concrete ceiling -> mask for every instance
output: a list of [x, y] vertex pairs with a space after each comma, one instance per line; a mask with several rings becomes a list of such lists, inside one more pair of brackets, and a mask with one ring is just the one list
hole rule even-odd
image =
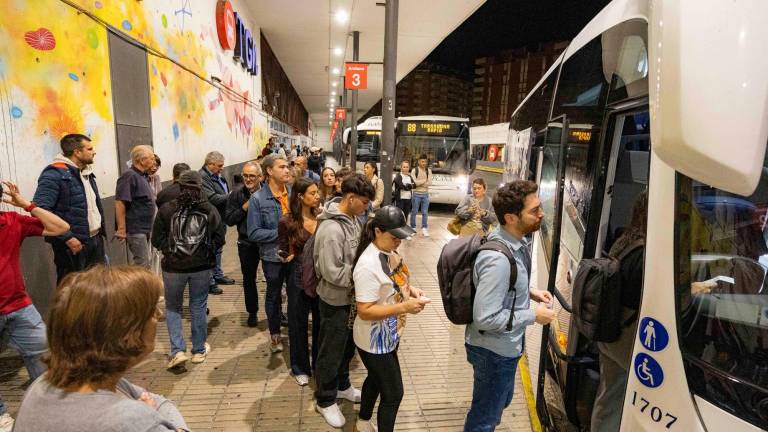
[[[341, 87], [344, 61], [352, 61], [352, 31], [360, 31], [360, 61], [383, 62], [385, 15], [384, 0], [246, 0], [247, 5], [258, 19], [261, 29], [308, 111], [315, 127], [327, 127], [331, 107], [338, 104]], [[424, 59], [438, 44], [478, 8], [486, 0], [399, 0], [397, 80], [401, 79]], [[369, 65], [368, 89], [359, 91], [359, 113], [364, 113], [382, 97], [383, 77], [383, 65]], [[331, 95], [335, 91], [338, 97]]]

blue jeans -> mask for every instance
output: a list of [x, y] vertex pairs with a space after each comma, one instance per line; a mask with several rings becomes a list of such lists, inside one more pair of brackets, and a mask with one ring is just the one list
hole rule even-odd
[[[16, 311], [0, 316], [0, 347], [4, 347], [6, 343], [12, 347], [21, 355], [30, 378], [32, 382], [45, 372], [46, 367], [40, 360], [41, 355], [47, 351], [46, 326], [34, 305], [29, 305]], [[0, 415], [5, 414], [6, 408], [0, 398]]]
[[424, 228], [428, 228], [428, 217], [429, 197], [429, 193], [420, 193], [414, 192], [412, 195], [412, 204], [410, 220], [410, 224], [412, 228], [416, 229], [416, 216], [420, 209], [422, 214], [421, 227]]
[[474, 373], [473, 396], [471, 406], [464, 425], [464, 432], [493, 432], [496, 426], [500, 423], [503, 411], [511, 402], [513, 396], [515, 375], [519, 357], [512, 358], [501, 356], [484, 348], [465, 344], [468, 362], [473, 366]]
[[265, 296], [265, 307], [270, 335], [280, 335], [282, 295], [283, 284], [287, 283], [290, 269], [289, 264], [285, 264], [281, 262], [275, 262], [262, 260], [262, 267], [267, 286]]
[[182, 324], [182, 306], [185, 287], [189, 284], [189, 307], [191, 318], [192, 353], [203, 353], [205, 349], [205, 344], [207, 337], [207, 318], [206, 313], [209, 282], [211, 269], [198, 272], [188, 273], [179, 273], [163, 272], [163, 278], [165, 289], [166, 319], [171, 345], [171, 358], [178, 352], [186, 352], [186, 343], [183, 335]]
[[215, 285], [216, 283], [215, 279], [222, 278], [225, 276], [221, 268], [222, 260], [223, 246], [217, 249], [215, 254], [216, 258], [216, 265], [212, 271], [210, 277], [210, 285]]

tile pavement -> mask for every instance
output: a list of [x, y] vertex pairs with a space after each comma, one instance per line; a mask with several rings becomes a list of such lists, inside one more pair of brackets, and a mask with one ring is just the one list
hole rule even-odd
[[[261, 320], [258, 328], [246, 327], [235, 231], [230, 228], [223, 263], [225, 272], [237, 281], [236, 285], [224, 287], [224, 295], [209, 297], [209, 341], [213, 349], [206, 363], [190, 365], [185, 372], [171, 373], [164, 368], [169, 344], [166, 327], [162, 322], [158, 329], [156, 348], [150, 358], [129, 372], [128, 378], [135, 383], [174, 400], [192, 429], [196, 431], [333, 431], [314, 410], [313, 385], [299, 388], [289, 373], [287, 349], [279, 355], [270, 355], [264, 311], [258, 312]], [[451, 237], [445, 229], [450, 214], [443, 212], [430, 217], [430, 237], [417, 236], [414, 241], [404, 242], [400, 249], [413, 274], [412, 284], [422, 288], [433, 301], [421, 314], [409, 316], [400, 350], [405, 396], [399, 411], [396, 430], [411, 431], [460, 431], [471, 400], [472, 370], [466, 361], [463, 343], [463, 327], [455, 326], [448, 321], [442, 309], [435, 270], [440, 247]], [[16, 412], [22, 398], [26, 371], [17, 357], [4, 356], [0, 361], [0, 392], [12, 414]], [[518, 373], [514, 399], [504, 415], [498, 431], [531, 431], [530, 421]], [[359, 389], [367, 373], [357, 355], [351, 366], [351, 380]], [[345, 400], [341, 408], [348, 420], [345, 431], [351, 431], [357, 408]], [[189, 315], [185, 308], [185, 332], [189, 342]], [[262, 306], [264, 283], [260, 272], [259, 288]], [[287, 344], [287, 329], [282, 330]]]

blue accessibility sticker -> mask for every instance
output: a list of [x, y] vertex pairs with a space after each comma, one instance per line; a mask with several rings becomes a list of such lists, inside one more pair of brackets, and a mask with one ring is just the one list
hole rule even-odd
[[639, 339], [642, 345], [648, 350], [656, 352], [663, 350], [669, 344], [669, 336], [664, 326], [658, 321], [650, 317], [643, 317], [640, 322], [640, 326]]
[[652, 388], [658, 387], [663, 383], [664, 377], [663, 371], [659, 363], [649, 355], [645, 353], [640, 353], [636, 355], [634, 363], [634, 370], [637, 377], [643, 385]]

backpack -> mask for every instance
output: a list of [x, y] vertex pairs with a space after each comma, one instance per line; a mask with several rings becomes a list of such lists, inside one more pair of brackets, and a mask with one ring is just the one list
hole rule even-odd
[[169, 251], [172, 254], [178, 256], [195, 256], [202, 246], [209, 258], [212, 254], [211, 237], [209, 222], [208, 213], [195, 207], [187, 207], [179, 209], [173, 213], [170, 220]]
[[321, 221], [318, 221], [315, 231], [308, 239], [305, 243], [301, 257], [302, 273], [301, 280], [303, 289], [306, 295], [312, 298], [317, 297], [317, 287], [319, 282], [319, 278], [316, 273], [314, 263], [314, 244], [317, 231], [319, 228]]
[[623, 309], [622, 298], [621, 261], [632, 252], [638, 248], [643, 247], [644, 241], [640, 240], [632, 243], [628, 246], [616, 257], [609, 256], [604, 258], [582, 259], [577, 269], [572, 287], [573, 313], [574, 324], [577, 329], [590, 340], [598, 342], [615, 342], [619, 337], [623, 328], [634, 320], [634, 315], [623, 323], [622, 316]]
[[[474, 235], [470, 237], [462, 237], [449, 241], [442, 249], [437, 266], [437, 274], [444, 310], [449, 320], [455, 324], [470, 324], [473, 320], [473, 305], [476, 289], [472, 276], [475, 261], [479, 252], [485, 250], [491, 250], [502, 254], [509, 260], [511, 272], [510, 271], [509, 292], [514, 291], [516, 301], [516, 292], [514, 287], [517, 277], [517, 264], [508, 247], [499, 241], [495, 240], [488, 240], [486, 236]], [[507, 331], [511, 330], [514, 311], [514, 301], [507, 327]]]

